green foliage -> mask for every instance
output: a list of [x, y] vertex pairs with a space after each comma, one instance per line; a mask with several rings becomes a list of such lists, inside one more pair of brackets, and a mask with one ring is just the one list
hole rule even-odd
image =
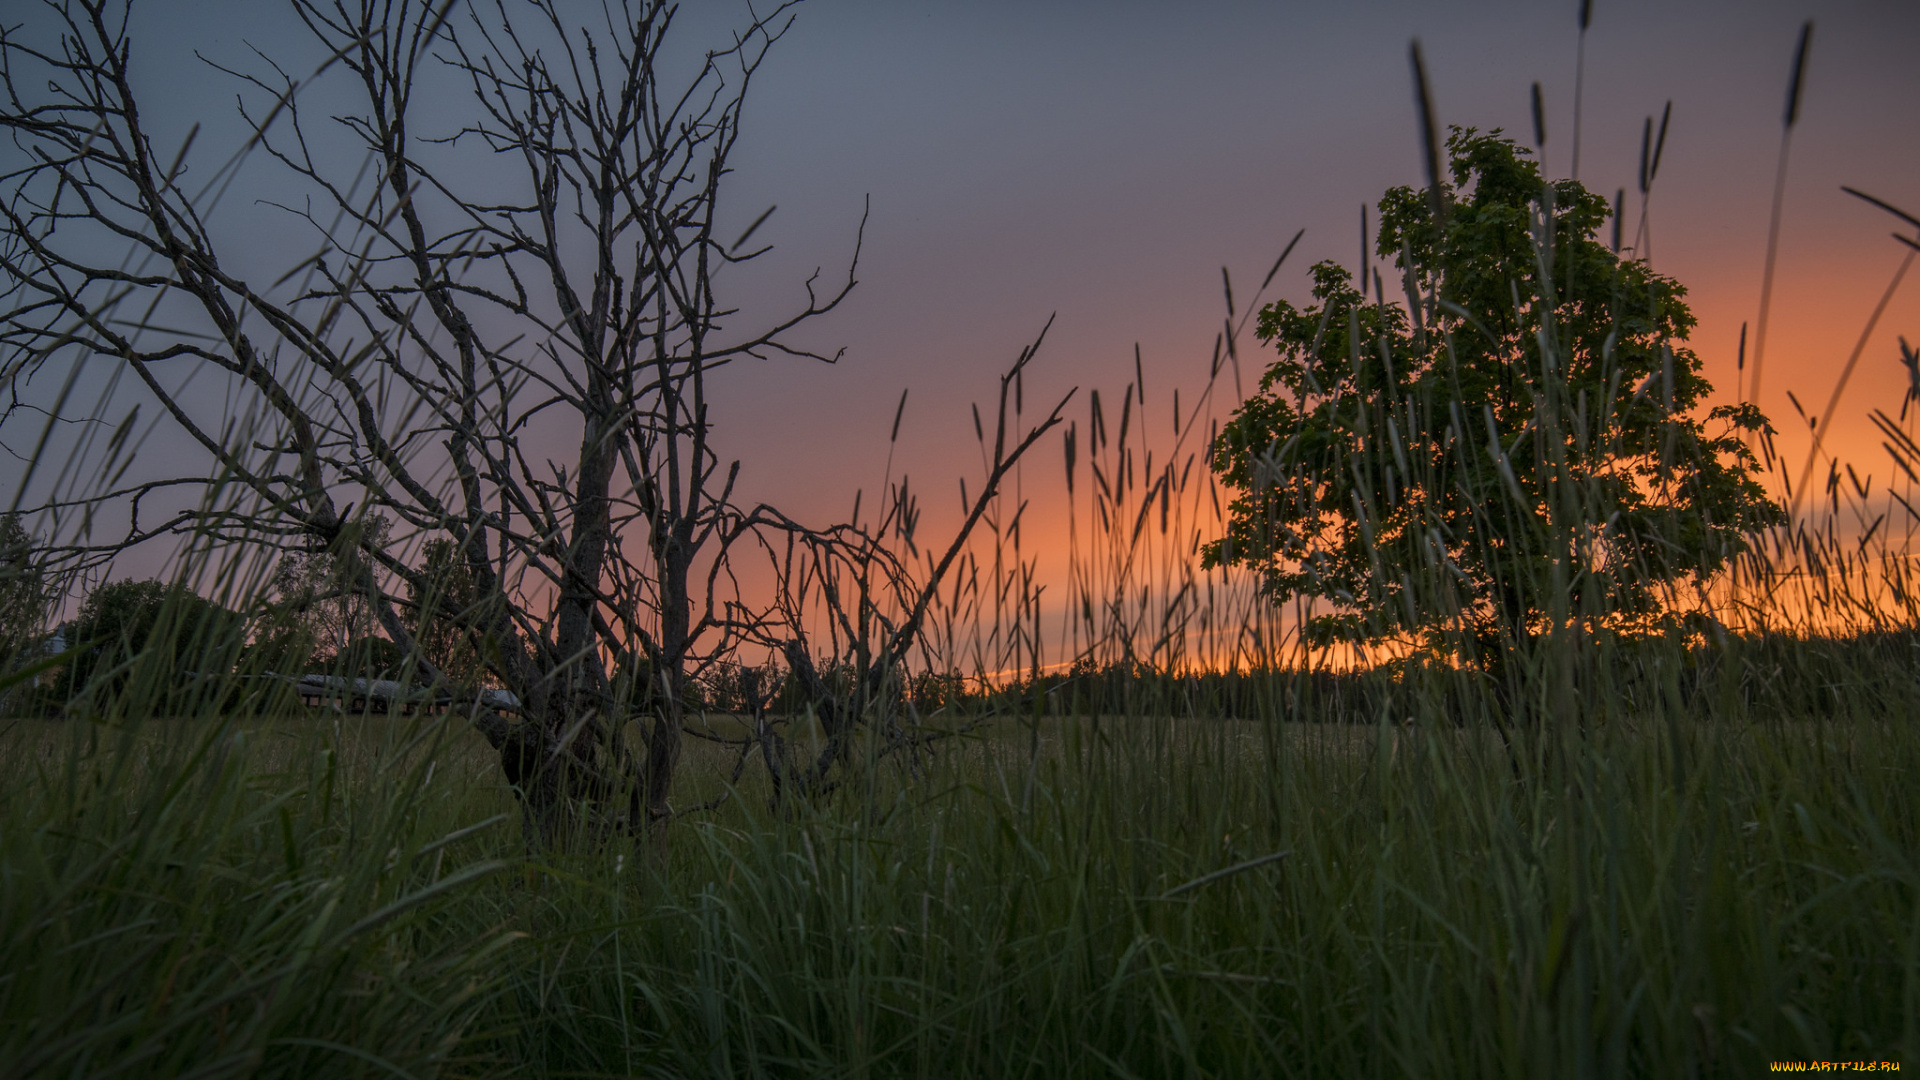
[[342, 663], [364, 666], [365, 658], [352, 656], [353, 643], [375, 636], [377, 618], [362, 589], [347, 574], [335, 552], [349, 549], [365, 538], [375, 546], [386, 545], [392, 521], [377, 515], [352, 522], [330, 548], [289, 551], [281, 555], [270, 582], [271, 595], [256, 629], [256, 638], [264, 647], [282, 657], [284, 666], [299, 671]]
[[245, 629], [242, 617], [203, 597], [184, 585], [153, 580], [125, 580], [101, 585], [88, 595], [71, 627], [65, 674], [60, 683], [69, 698], [87, 692], [102, 701], [128, 697], [135, 678], [144, 685], [137, 696], [150, 701], [176, 703], [194, 680], [226, 675], [237, 660]]
[[253, 638], [248, 650], [249, 657], [263, 670], [285, 675], [297, 675], [314, 671], [317, 666], [317, 652], [313, 637], [308, 627], [298, 620], [289, 618], [284, 610], [275, 605], [265, 604], [257, 614], [253, 627]]
[[486, 676], [486, 655], [495, 649], [485, 631], [483, 597], [471, 571], [452, 542], [443, 538], [428, 541], [421, 550], [420, 583], [408, 583], [407, 598], [415, 613], [414, 637], [425, 658], [457, 685], [478, 686]]
[[1704, 422], [1693, 414], [1711, 388], [1685, 341], [1694, 323], [1680, 284], [1612, 251], [1595, 237], [1609, 213], [1605, 200], [1568, 179], [1547, 184], [1527, 152], [1499, 134], [1455, 129], [1449, 141], [1451, 184], [1436, 204], [1427, 193], [1397, 187], [1381, 199], [1377, 253], [1398, 268], [1405, 307], [1330, 262], [1312, 267], [1314, 304], [1273, 303], [1258, 314], [1258, 335], [1280, 354], [1211, 447], [1212, 466], [1237, 493], [1227, 534], [1204, 549], [1207, 566], [1238, 564], [1256, 568], [1272, 601], [1311, 598], [1333, 608], [1310, 626], [1320, 639], [1421, 641], [1431, 649], [1488, 665], [1554, 626], [1642, 627], [1670, 613], [1681, 585], [1702, 586], [1747, 548], [1751, 532], [1784, 520], [1755, 478], [1759, 464], [1743, 437], [1768, 434], [1766, 419], [1751, 405], [1714, 407]]
[[919, 671], [911, 677], [907, 698], [924, 718], [942, 710], [957, 709], [967, 700], [967, 687], [964, 679], [956, 673], [928, 671]]
[[368, 635], [351, 639], [345, 647], [331, 658], [330, 668], [346, 677], [399, 679], [407, 667], [407, 653], [387, 637]]
[[698, 682], [707, 706], [717, 712], [746, 715], [765, 708], [778, 698], [783, 687], [784, 677], [777, 667], [771, 663], [757, 666], [730, 661], [715, 662]]
[[36, 642], [46, 622], [53, 595], [38, 545], [15, 514], [0, 515], [0, 665], [5, 665]]
[[[267, 669], [292, 673], [332, 667], [354, 676], [398, 677], [408, 663], [404, 652], [380, 631], [371, 605], [344, 573], [332, 550], [292, 551], [282, 555], [271, 580], [271, 599], [261, 605], [252, 651]], [[435, 538], [422, 545], [418, 578], [407, 583], [406, 602], [412, 613], [412, 630], [422, 655], [457, 686], [480, 686], [487, 678], [487, 655], [495, 648], [484, 629], [487, 613], [472, 574], [450, 541]], [[384, 544], [391, 525], [386, 518], [374, 517], [358, 526]], [[341, 542], [357, 542], [357, 531]]]

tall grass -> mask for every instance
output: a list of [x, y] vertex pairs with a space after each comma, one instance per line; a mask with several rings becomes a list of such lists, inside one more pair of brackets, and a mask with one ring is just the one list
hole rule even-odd
[[[183, 695], [170, 650], [152, 646], [116, 671], [120, 687], [60, 721], [18, 719], [0, 732], [0, 1058], [12, 1075], [1712, 1075], [1747, 1075], [1772, 1060], [1911, 1060], [1920, 1035], [1920, 741], [1913, 736], [1916, 638], [1899, 604], [1860, 604], [1873, 618], [1840, 634], [1785, 600], [1760, 610], [1784, 621], [1773, 632], [1590, 642], [1576, 669], [1584, 720], [1523, 731], [1518, 763], [1472, 682], [1457, 674], [1090, 663], [1068, 679], [1025, 680], [927, 724], [977, 722], [970, 736], [937, 742], [916, 776], [873, 745], [856, 781], [833, 800], [766, 810], [766, 777], [751, 768], [726, 785], [733, 750], [716, 746], [686, 770], [679, 806], [733, 798], [679, 824], [665, 866], [622, 846], [530, 856], [489, 750], [456, 716], [379, 717], [308, 711], [240, 673]], [[1805, 560], [1773, 579], [1845, 598], [1903, 583], [1861, 575], [1901, 561], [1838, 548], [1803, 526], [1775, 549]], [[1150, 627], [1162, 600], [1123, 568], [1097, 610]], [[1114, 547], [1155, 535], [1111, 511], [1082, 541]], [[230, 670], [238, 641], [204, 640], [199, 671]]]
[[1173, 728], [1147, 720], [1112, 723], [1098, 742], [1070, 732], [1036, 762], [1030, 786], [1004, 761], [955, 768], [956, 793], [927, 800], [904, 791], [850, 819], [705, 824], [692, 830], [673, 876], [630, 916], [616, 890], [584, 881], [543, 907], [547, 956], [574, 969], [561, 998], [557, 970], [523, 978], [514, 1015], [535, 1021], [502, 1055], [562, 1072], [628, 1069], [627, 1054], [666, 1074], [1173, 1075], [1605, 1075], [1751, 1071], [1767, 1058], [1897, 1057], [1912, 1041], [1913, 804], [1896, 778], [1914, 767], [1912, 740], [1876, 719], [1742, 730], [1680, 722], [1671, 736], [1566, 745], [1562, 784], [1525, 793], [1504, 782], [1499, 753], [1450, 731], [1298, 731], [1262, 725]]
[[[512, 805], [477, 739], [446, 720], [181, 720], [8, 730], [1, 1004], [10, 1074], [169, 1075], [1328, 1075], [1741, 1075], [1772, 1059], [1909, 1059], [1917, 1033], [1920, 743], [1886, 696], [1846, 689], [1802, 715], [1717, 716], [1670, 685], [1629, 725], [1561, 733], [1543, 754], [1544, 783], [1517, 784], [1489, 731], [1448, 725], [1188, 721], [1142, 716], [1030, 720], [944, 752], [921, 783], [880, 778], [841, 803], [767, 817], [750, 791], [678, 831], [670, 864], [659, 868], [618, 849], [529, 861], [504, 814]], [[1707, 682], [1707, 698], [1737, 702], [1746, 669]]]
[[17, 1076], [391, 1075], [392, 1070], [432, 1070], [462, 1057], [462, 1038], [498, 980], [509, 937], [491, 926], [457, 926], [465, 898], [496, 883], [503, 863], [478, 856], [472, 838], [504, 819], [470, 815], [476, 804], [429, 784], [436, 747], [431, 736], [408, 756], [369, 753], [368, 734], [257, 725], [211, 714], [135, 724], [23, 722], [8, 729], [4, 748], [5, 838], [0, 848], [0, 1060]]

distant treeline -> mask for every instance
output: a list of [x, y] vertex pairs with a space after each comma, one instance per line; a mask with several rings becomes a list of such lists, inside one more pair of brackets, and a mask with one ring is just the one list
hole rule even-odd
[[[1553, 709], [1550, 693], [1536, 703], [1513, 700], [1527, 689], [1496, 684], [1480, 670], [1416, 659], [1340, 671], [1269, 667], [1236, 670], [1168, 672], [1142, 663], [1075, 663], [1069, 669], [996, 683], [950, 673], [918, 672], [899, 678], [900, 700], [925, 720], [996, 713], [1051, 716], [1131, 715], [1228, 719], [1271, 718], [1337, 723], [1510, 721], [1516, 713]], [[1588, 719], [1645, 717], [1680, 706], [1728, 717], [1762, 706], [1772, 715], [1825, 717], [1861, 698], [1854, 691], [1882, 692], [1909, 699], [1920, 678], [1920, 630], [1870, 631], [1846, 637], [1810, 637], [1787, 634], [1729, 635], [1678, 641], [1664, 637], [1590, 641], [1568, 665], [1573, 670], [1562, 691]], [[795, 677], [775, 664], [758, 667], [720, 665], [699, 682], [693, 707], [726, 713], [752, 714], [757, 696], [767, 714], [787, 716], [805, 709], [809, 699]], [[820, 667], [830, 685], [850, 678], [837, 664]], [[1541, 679], [1524, 683], [1538, 692]]]
[[[899, 670], [886, 689], [904, 719], [937, 725], [993, 713], [1050, 716], [1115, 714], [1223, 719], [1279, 718], [1338, 723], [1493, 721], [1497, 726], [1569, 712], [1588, 720], [1645, 716], [1680, 705], [1728, 717], [1762, 704], [1778, 714], [1818, 716], [1844, 706], [1851, 690], [1886, 691], [1881, 700], [1908, 700], [1920, 674], [1920, 631], [1878, 630], [1837, 637], [1709, 632], [1675, 623], [1671, 633], [1583, 638], [1564, 651], [1542, 650], [1527, 664], [1488, 669], [1448, 663], [1429, 655], [1340, 671], [1264, 667], [1219, 671], [1169, 671], [1136, 661], [1097, 663], [1084, 657], [1066, 669], [1004, 679], [933, 670]], [[46, 629], [56, 596], [32, 558], [33, 545], [15, 519], [6, 518], [6, 619], [0, 630], [5, 713], [54, 716], [127, 699], [136, 682], [147, 708], [184, 713], [214, 693], [222, 709], [288, 707], [296, 700], [275, 677], [319, 672], [424, 685], [417, 663], [383, 634], [352, 593], [330, 586], [331, 570], [323, 559], [295, 554], [284, 562], [269, 595], [242, 612], [222, 605], [181, 584], [123, 579], [87, 591], [74, 619]], [[682, 705], [689, 711], [796, 718], [825, 700], [851, 699], [858, 675], [843, 659], [815, 657], [816, 690], [777, 659], [758, 665], [716, 660], [684, 685]], [[417, 639], [434, 650], [434, 665], [461, 686], [489, 683], [479, 644], [456, 626], [424, 626]], [[660, 684], [645, 657], [629, 654], [613, 662], [611, 695], [638, 716], [656, 711]], [[427, 561], [445, 561], [447, 552], [434, 550]]]

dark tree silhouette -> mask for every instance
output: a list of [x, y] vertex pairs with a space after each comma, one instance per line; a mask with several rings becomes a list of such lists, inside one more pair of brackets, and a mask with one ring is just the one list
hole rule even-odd
[[[143, 123], [132, 72], [141, 62], [119, 0], [54, 0], [60, 40], [44, 48], [15, 33], [4, 40], [5, 127], [25, 162], [1, 179], [4, 296], [0, 335], [15, 373], [104, 362], [144, 388], [212, 466], [55, 499], [42, 509], [65, 513], [131, 504], [130, 531], [68, 552], [81, 560], [169, 534], [322, 553], [428, 683], [449, 682], [415, 629], [453, 619], [525, 709], [517, 720], [475, 704], [472, 716], [522, 798], [534, 843], [650, 830], [663, 844], [692, 678], [744, 642], [803, 643], [796, 600], [741, 598], [731, 560], [801, 540], [802, 557], [852, 565], [909, 613], [867, 658], [876, 671], [904, 657], [945, 563], [917, 584], [858, 527], [809, 531], [773, 508], [735, 502], [739, 464], [719, 457], [709, 382], [717, 368], [748, 358], [833, 359], [791, 343], [794, 329], [836, 308], [854, 286], [859, 244], [843, 277], [808, 277], [789, 310], [755, 320], [723, 297], [724, 270], [768, 251], [754, 242], [767, 215], [731, 214], [727, 181], [750, 86], [792, 19], [792, 3], [769, 4], [713, 52], [683, 47], [667, 0], [617, 0], [588, 16], [549, 0], [507, 5], [330, 0], [290, 0], [326, 59], [312, 79], [231, 72], [250, 88], [248, 154], [279, 168], [278, 202], [319, 236], [319, 249], [266, 287], [233, 271], [203, 215], [234, 166], [187, 184], [188, 147], [162, 152]], [[360, 103], [315, 121], [302, 106], [302, 88], [344, 75]], [[462, 570], [458, 590], [407, 558], [408, 543], [427, 541]], [[429, 130], [417, 104], [428, 95], [467, 102], [461, 127]], [[1004, 441], [993, 466], [1009, 464], [1053, 419]], [[638, 696], [613, 685], [624, 658], [652, 684]], [[635, 700], [646, 702], [639, 747], [623, 736]], [[390, 517], [396, 542], [375, 543], [362, 523]], [[111, 479], [127, 442], [116, 436], [97, 474]], [[139, 508], [169, 499], [180, 508], [156, 523]], [[192, 394], [179, 392], [187, 368], [202, 373]]]
[[1381, 199], [1377, 254], [1398, 266], [1401, 302], [1389, 301], [1384, 280], [1360, 281], [1330, 262], [1312, 268], [1314, 303], [1303, 309], [1281, 300], [1259, 312], [1258, 332], [1280, 355], [1213, 445], [1213, 466], [1237, 492], [1227, 534], [1205, 550], [1207, 563], [1249, 565], [1275, 602], [1307, 597], [1331, 607], [1308, 627], [1322, 640], [1417, 642], [1490, 671], [1553, 627], [1617, 628], [1645, 624], [1670, 615], [1680, 584], [1703, 584], [1747, 548], [1752, 532], [1784, 519], [1754, 477], [1759, 465], [1743, 436], [1771, 430], [1754, 405], [1724, 406], [1694, 415], [1710, 388], [1685, 340], [1694, 323], [1681, 285], [1599, 242], [1608, 204], [1570, 179], [1547, 184], [1525, 150], [1499, 135], [1456, 129], [1449, 141], [1451, 185], [1440, 196], [1398, 187]]

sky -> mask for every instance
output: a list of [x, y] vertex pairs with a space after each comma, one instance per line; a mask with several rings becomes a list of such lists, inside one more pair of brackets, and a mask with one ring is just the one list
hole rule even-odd
[[[1357, 261], [1360, 207], [1424, 175], [1407, 58], [1410, 41], [1422, 42], [1438, 121], [1531, 136], [1529, 86], [1538, 81], [1546, 108], [1545, 167], [1557, 177], [1572, 169], [1577, 3], [1054, 2], [811, 0], [754, 85], [729, 197], [742, 223], [778, 204], [761, 235], [776, 252], [735, 283], [747, 311], [790, 308], [813, 267], [843, 271], [866, 209], [858, 288], [839, 310], [806, 330], [806, 343], [845, 355], [833, 367], [784, 360], [737, 367], [722, 379], [716, 418], [723, 452], [743, 461], [742, 492], [816, 522], [844, 517], [855, 495], [906, 471], [928, 495], [929, 530], [958, 519], [958, 478], [980, 476], [970, 403], [989, 403], [999, 373], [1053, 320], [1024, 387], [1029, 408], [1079, 387], [1075, 418], [1093, 387], [1115, 402], [1134, 377], [1137, 345], [1148, 416], [1170, 416], [1173, 391], [1191, 403], [1207, 384], [1227, 267], [1241, 305], [1295, 232], [1305, 235], [1265, 297], [1307, 298], [1306, 269], [1319, 259]], [[1699, 325], [1692, 342], [1722, 400], [1732, 400], [1740, 327], [1757, 319], [1786, 83], [1801, 21], [1817, 23], [1788, 167], [1762, 407], [1783, 429], [1781, 444], [1797, 462], [1808, 444], [1786, 392], [1818, 413], [1906, 251], [1888, 237], [1897, 220], [1841, 192], [1844, 183], [1920, 213], [1920, 4], [1891, 2], [1595, 2], [1586, 47], [1579, 179], [1598, 192], [1627, 188], [1634, 220], [1642, 123], [1672, 101], [1671, 129], [1647, 208], [1653, 266], [1687, 285]], [[162, 143], [201, 122], [203, 161], [234, 143], [234, 81], [193, 58], [250, 63], [249, 48], [299, 61], [310, 49], [276, 4], [148, 2], [136, 14], [136, 70]], [[1898, 335], [1920, 342], [1920, 272], [1897, 290], [1867, 343], [1828, 440], [1842, 457], [1888, 471], [1865, 417], [1871, 407], [1897, 407], [1907, 377], [1895, 360]], [[241, 197], [224, 211], [237, 262], [265, 275], [276, 265], [285, 218]], [[681, 28], [697, 47], [739, 21], [741, 3], [686, 3]], [[1036, 496], [1058, 484], [1059, 448], [1049, 446], [1021, 482]], [[1037, 545], [1063, 528], [1044, 508], [1032, 520]], [[253, 199], [273, 194], [271, 173], [248, 164]], [[901, 391], [910, 391], [898, 446], [887, 443]], [[1211, 403], [1217, 417], [1232, 408], [1230, 369]], [[1262, 362], [1251, 349], [1239, 358], [1249, 388]], [[128, 573], [151, 572], [150, 555], [128, 559]], [[453, 125], [459, 102], [435, 102]]]
[[[760, 106], [766, 135], [750, 147], [741, 172], [767, 162], [764, 197], [804, 220], [794, 245], [827, 260], [844, 248], [861, 192], [874, 199], [860, 291], [835, 327], [849, 352], [839, 371], [766, 370], [740, 405], [757, 439], [779, 431], [857, 464], [886, 433], [897, 388], [908, 387], [928, 468], [971, 432], [963, 402], [990, 392], [994, 373], [1056, 315], [1028, 392], [1103, 385], [1112, 396], [1133, 376], [1133, 345], [1140, 346], [1151, 393], [1204, 384], [1223, 310], [1220, 267], [1249, 291], [1297, 229], [1307, 230], [1274, 292], [1300, 303], [1313, 261], [1358, 259], [1360, 206], [1393, 185], [1421, 183], [1422, 165], [1407, 62], [1409, 40], [1421, 39], [1440, 123], [1530, 132], [1529, 85], [1541, 83], [1547, 114], [1546, 167], [1558, 177], [1570, 170], [1577, 5], [1540, 3], [1274, 5], [824, 5], [806, 12]], [[1730, 400], [1741, 323], [1756, 320], [1786, 81], [1806, 4], [1631, 4], [1597, 2], [1587, 43], [1581, 179], [1598, 191], [1636, 193], [1643, 120], [1673, 101], [1673, 121], [1649, 207], [1654, 267], [1688, 285], [1700, 324], [1692, 343]], [[1786, 429], [1787, 391], [1823, 400], [1905, 251], [1887, 235], [1897, 220], [1840, 192], [1845, 183], [1902, 206], [1920, 205], [1920, 74], [1907, 59], [1920, 44], [1920, 5], [1820, 5], [1784, 205], [1762, 407]], [[1880, 456], [1864, 433], [1866, 408], [1896, 398], [1906, 379], [1894, 358], [1897, 333], [1920, 341], [1920, 282], [1905, 282], [1879, 323], [1839, 414], [1832, 440], [1855, 459]], [[755, 469], [774, 488], [814, 492], [825, 479], [808, 460], [785, 457]], [[849, 410], [869, 421], [823, 429], [809, 417]]]

